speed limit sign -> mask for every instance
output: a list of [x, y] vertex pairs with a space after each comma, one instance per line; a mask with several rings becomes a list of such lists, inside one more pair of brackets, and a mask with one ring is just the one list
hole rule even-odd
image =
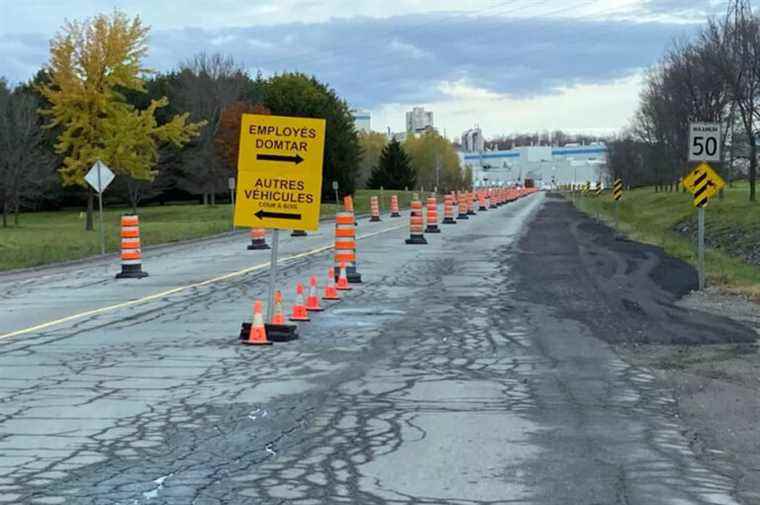
[[717, 123], [690, 123], [689, 152], [688, 161], [711, 161], [715, 162], [720, 161], [720, 125]]

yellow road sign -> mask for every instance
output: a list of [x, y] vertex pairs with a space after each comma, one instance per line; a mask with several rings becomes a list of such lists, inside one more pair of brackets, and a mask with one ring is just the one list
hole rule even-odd
[[317, 230], [320, 212], [325, 129], [325, 119], [244, 114], [242, 118], [238, 165], [237, 198], [234, 216], [234, 226], [261, 228], [311, 230]]
[[618, 201], [622, 199], [623, 193], [623, 183], [622, 179], [617, 178], [614, 182], [613, 189], [613, 196], [614, 200]]
[[683, 184], [694, 196], [693, 202], [695, 207], [702, 207], [722, 189], [725, 187], [726, 183], [712, 168], [709, 164], [702, 162], [694, 170], [683, 179]]

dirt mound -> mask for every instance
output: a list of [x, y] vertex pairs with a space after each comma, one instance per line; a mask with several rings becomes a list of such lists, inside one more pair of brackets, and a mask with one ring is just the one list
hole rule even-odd
[[728, 319], [676, 306], [677, 300], [697, 287], [697, 273], [690, 265], [666, 255], [662, 249], [626, 240], [617, 240], [613, 230], [579, 212], [567, 201], [549, 198], [518, 245], [519, 267], [517, 271], [520, 296], [529, 301], [555, 307], [563, 316], [580, 321], [589, 326], [598, 338], [614, 343], [629, 342], [672, 344], [701, 344], [735, 342], [753, 342], [756, 338], [754, 331]]

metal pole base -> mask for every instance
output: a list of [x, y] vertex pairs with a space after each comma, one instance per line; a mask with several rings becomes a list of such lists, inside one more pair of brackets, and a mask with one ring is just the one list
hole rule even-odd
[[293, 237], [303, 237], [307, 236], [307, 233], [303, 230], [293, 230], [290, 236]]

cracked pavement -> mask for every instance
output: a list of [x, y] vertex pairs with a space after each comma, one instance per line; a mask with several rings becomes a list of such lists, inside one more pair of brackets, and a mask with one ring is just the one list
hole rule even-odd
[[[359, 270], [366, 281], [302, 327], [300, 340], [263, 349], [237, 345], [239, 322], [250, 319], [250, 303], [266, 291], [265, 268], [0, 341], [0, 502], [56, 504], [434, 504], [738, 504], [731, 469], [710, 468], [694, 456], [675, 416], [673, 394], [656, 383], [651, 372], [625, 364], [582, 318], [569, 317], [536, 287], [526, 296], [523, 238], [548, 199], [541, 193], [429, 234], [427, 246], [404, 246], [407, 218], [360, 224], [358, 234], [381, 232], [359, 240]], [[0, 334], [80, 312], [199, 282], [266, 261], [268, 252], [245, 252], [246, 239], [236, 236], [147, 253], [144, 267], [152, 276], [140, 281], [113, 281], [114, 265], [81, 266], [1, 277]], [[322, 283], [332, 257], [329, 250], [284, 262], [278, 279], [289, 302], [296, 282], [316, 274]], [[282, 242], [285, 257], [329, 245], [333, 225], [328, 223], [305, 239], [285, 238]]]

